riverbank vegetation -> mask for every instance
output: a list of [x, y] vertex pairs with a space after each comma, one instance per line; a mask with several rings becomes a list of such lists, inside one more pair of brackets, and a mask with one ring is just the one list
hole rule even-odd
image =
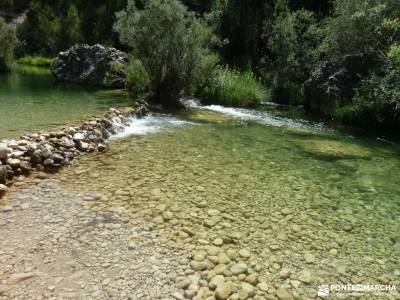
[[[128, 86], [135, 94], [152, 93], [160, 98], [171, 99], [184, 90], [187, 95], [197, 90], [206, 100], [237, 105], [252, 105], [263, 97], [259, 82], [271, 87], [273, 101], [291, 104], [303, 104], [311, 111], [338, 122], [352, 123], [385, 128], [392, 128], [400, 125], [400, 96], [398, 53], [400, 42], [400, 2], [396, 0], [346, 0], [310, 1], [278, 0], [274, 1], [204, 0], [161, 1], [94, 0], [88, 1], [8, 0], [5, 6], [0, 5], [9, 21], [20, 15], [26, 16], [17, 31], [20, 44], [16, 52], [18, 56], [29, 55], [52, 56], [76, 43], [100, 44], [117, 47], [132, 53], [132, 61], [127, 68], [128, 78], [132, 79]], [[351, 57], [369, 57], [363, 64], [363, 72], [357, 72], [358, 67], [351, 63], [343, 67], [342, 60], [352, 62]], [[160, 8], [153, 20], [149, 14], [157, 4]], [[316, 103], [309, 103], [314, 95], [320, 98]], [[318, 107], [329, 105], [330, 109]], [[327, 75], [321, 78], [318, 74]]]
[[20, 64], [33, 66], [42, 67], [48, 67], [51, 65], [52, 59], [50, 58], [45, 57], [41, 56], [33, 56], [27, 55], [29, 56], [24, 56], [20, 58], [19, 58], [17, 62]]
[[16, 47], [17, 43], [16, 30], [14, 25], [10, 25], [6, 23], [4, 19], [0, 17], [0, 73], [10, 70], [14, 60], [14, 48]]
[[[143, 9], [139, 9], [135, 2], [129, 2], [127, 9], [117, 14], [117, 21], [114, 28], [119, 35], [120, 41], [131, 50], [132, 57], [136, 61], [130, 65], [130, 81], [136, 80], [144, 86], [137, 88], [138, 84], [132, 82], [127, 85], [134, 87], [136, 92], [147, 90], [145, 84], [149, 86], [152, 100], [171, 105], [177, 104], [182, 92], [186, 95], [192, 94], [197, 85], [212, 71], [216, 61], [215, 57], [211, 54], [208, 46], [212, 35], [210, 30], [199, 22], [192, 12], [188, 11], [186, 7], [178, 0], [163, 1], [157, 0], [147, 1]], [[141, 79], [138, 75], [143, 75]]]
[[223, 67], [218, 67], [213, 72], [211, 76], [209, 76], [205, 82], [199, 86], [197, 93], [200, 99], [207, 103], [215, 103], [230, 106], [243, 107], [255, 107], [263, 101], [269, 100], [271, 96], [268, 89], [262, 85], [251, 71], [244, 72], [240, 72]]

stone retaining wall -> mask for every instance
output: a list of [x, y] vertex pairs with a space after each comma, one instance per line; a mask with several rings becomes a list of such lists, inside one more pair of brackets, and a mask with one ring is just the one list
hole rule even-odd
[[17, 140], [6, 140], [0, 141], [0, 198], [7, 192], [7, 186], [11, 186], [13, 178], [17, 176], [26, 176], [35, 171], [54, 172], [64, 166], [68, 165], [77, 157], [85, 153], [96, 152], [104, 152], [107, 148], [106, 141], [111, 135], [121, 131], [128, 122], [131, 115], [140, 116], [145, 115], [148, 111], [148, 105], [141, 103], [134, 108], [126, 110], [120, 110], [111, 108], [105, 113], [103, 117], [91, 119], [76, 127], [65, 127], [60, 130], [47, 133], [36, 133], [22, 136]]

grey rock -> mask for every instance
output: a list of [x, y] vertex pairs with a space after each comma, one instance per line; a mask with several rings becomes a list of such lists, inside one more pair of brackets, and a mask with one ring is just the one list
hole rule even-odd
[[42, 161], [42, 152], [41, 150], [37, 150], [32, 153], [31, 158], [32, 163], [36, 163], [35, 164], [43, 162]]
[[11, 166], [13, 168], [19, 168], [20, 166], [20, 161], [19, 159], [15, 159], [11, 158], [7, 160], [7, 164]]
[[45, 159], [50, 157], [53, 153], [51, 149], [46, 147], [47, 148], [44, 148], [41, 152], [42, 158], [44, 158]]
[[99, 144], [97, 149], [98, 149], [99, 152], [104, 152], [107, 148], [108, 147], [104, 144]]
[[50, 158], [52, 160], [56, 163], [60, 163], [64, 161], [64, 157], [57, 153], [55, 153], [51, 155]]
[[21, 161], [20, 163], [20, 167], [23, 172], [28, 173], [31, 171], [31, 167], [28, 161]]
[[232, 292], [232, 287], [231, 283], [227, 282], [223, 282], [217, 286], [215, 293], [215, 296], [216, 298], [221, 300], [228, 299], [230, 295]]
[[0, 184], [4, 184], [6, 182], [7, 176], [7, 168], [4, 166], [0, 166]]
[[44, 160], [43, 165], [46, 167], [50, 167], [48, 166], [54, 165], [55, 162], [53, 162], [55, 161], [49, 158], [48, 158]]
[[239, 264], [234, 264], [236, 265], [231, 266], [230, 271], [231, 271], [233, 275], [237, 275], [247, 272], [248, 266], [244, 263], [237, 263]]
[[81, 151], [88, 151], [89, 149], [89, 144], [85, 142], [81, 141], [79, 143], [78, 141], [77, 148]]
[[121, 88], [125, 86], [125, 76], [124, 66], [126, 63], [128, 58], [126, 54], [113, 48], [107, 48], [98, 44], [91, 46], [84, 44], [76, 44], [67, 51], [59, 53], [52, 63], [51, 70], [55, 78], [59, 81], [70, 82], [117, 88]]
[[76, 133], [75, 135], [74, 133], [73, 140], [76, 142], [80, 141], [84, 139], [84, 135], [81, 133]]
[[0, 184], [0, 197], [1, 197], [6, 193], [8, 189], [7, 186], [6, 186], [2, 184]]
[[7, 158], [8, 152], [8, 148], [6, 144], [2, 143], [0, 143], [0, 160], [6, 160]]

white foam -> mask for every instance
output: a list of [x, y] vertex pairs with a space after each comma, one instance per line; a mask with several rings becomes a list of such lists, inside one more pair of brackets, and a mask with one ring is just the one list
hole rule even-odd
[[310, 130], [314, 131], [329, 130], [327, 126], [321, 123], [308, 121], [308, 120], [297, 119], [286, 117], [280, 116], [276, 116], [266, 111], [259, 111], [251, 109], [244, 109], [240, 108], [226, 107], [219, 105], [210, 105], [202, 106], [197, 100], [191, 99], [184, 102], [189, 107], [208, 110], [220, 113], [244, 120], [249, 120], [257, 122], [266, 125], [278, 127], [285, 127], [299, 129]]
[[160, 114], [156, 114], [140, 118], [132, 117], [130, 120], [129, 125], [124, 127], [120, 132], [112, 136], [111, 139], [116, 139], [123, 138], [128, 136], [137, 135], [145, 135], [155, 133], [166, 129], [180, 127], [189, 124], [194, 124], [194, 123], [181, 120], [170, 116]]

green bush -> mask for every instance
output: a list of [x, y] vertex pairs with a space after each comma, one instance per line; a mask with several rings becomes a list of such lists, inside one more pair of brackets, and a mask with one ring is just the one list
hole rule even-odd
[[28, 65], [32, 66], [45, 67], [50, 67], [51, 63], [52, 63], [52, 59], [50, 58], [39, 56], [25, 56], [20, 58], [19, 58], [17, 62], [20, 64]]
[[131, 59], [126, 67], [125, 66], [127, 78], [127, 88], [130, 93], [135, 96], [141, 96], [149, 92], [150, 88], [150, 80], [149, 75], [143, 65], [141, 61], [136, 59]]
[[138, 9], [133, 1], [129, 1], [126, 10], [117, 13], [117, 21], [114, 27], [122, 43], [131, 48], [133, 57], [140, 62], [149, 77], [152, 100], [169, 105], [179, 105], [179, 97], [183, 95], [190, 95], [194, 89], [202, 80], [206, 72], [204, 68], [212, 67], [208, 46], [212, 37], [210, 30], [201, 24], [191, 12], [177, 0], [151, 0], [146, 2], [144, 9]]
[[386, 61], [382, 69], [371, 74], [368, 78], [364, 79], [351, 104], [336, 110], [336, 118], [340, 121], [346, 123], [357, 123], [363, 125], [378, 127], [397, 128], [400, 126], [400, 45], [394, 44], [390, 47], [386, 57]]
[[14, 25], [9, 25], [5, 22], [3, 18], [0, 17], [0, 72], [9, 70], [14, 60], [14, 50], [18, 41], [16, 35], [16, 30]]
[[241, 73], [224, 68], [221, 67], [216, 69], [211, 77], [203, 84], [198, 88], [198, 95], [203, 102], [210, 103], [241, 107], [253, 107], [258, 105], [261, 101], [270, 99], [270, 92], [257, 80], [252, 72], [247, 72]]
[[334, 10], [333, 15], [325, 20], [325, 37], [323, 42], [320, 47], [321, 51], [327, 55], [331, 60], [340, 59], [343, 55], [363, 53], [371, 53], [380, 56], [386, 52], [392, 42], [399, 38], [398, 32], [395, 32], [399, 27], [398, 17], [400, 13], [400, 2], [397, 0], [336, 0], [334, 3]]

